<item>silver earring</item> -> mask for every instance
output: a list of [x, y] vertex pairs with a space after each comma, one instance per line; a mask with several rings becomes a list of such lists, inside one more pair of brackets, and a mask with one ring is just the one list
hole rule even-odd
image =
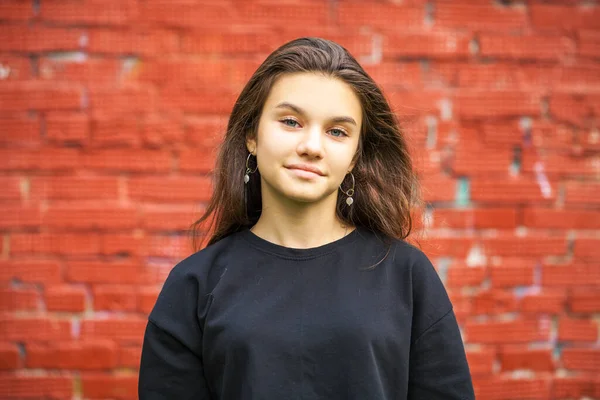
[[244, 183], [246, 184], [248, 183], [250, 179], [249, 174], [256, 172], [258, 166], [255, 167], [253, 171], [249, 166], [249, 160], [252, 155], [252, 153], [250, 153], [247, 158], [246, 163], [246, 169], [244, 177]]
[[350, 206], [352, 205], [354, 201], [352, 196], [354, 195], [355, 189], [354, 191], [355, 185], [355, 180], [354, 176], [351, 172], [349, 173], [352, 179], [352, 187], [346, 191], [344, 191], [340, 184], [340, 189], [343, 193], [347, 195], [348, 197], [346, 200], [346, 204]]

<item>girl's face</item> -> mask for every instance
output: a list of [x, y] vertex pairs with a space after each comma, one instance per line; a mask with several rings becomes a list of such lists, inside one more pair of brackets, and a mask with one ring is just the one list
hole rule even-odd
[[247, 149], [257, 157], [258, 169], [262, 178], [261, 186], [263, 201], [272, 198], [304, 203], [314, 203], [329, 198], [335, 200], [338, 188], [345, 176], [354, 166], [353, 160], [358, 147], [362, 121], [362, 108], [359, 100], [349, 85], [340, 80], [313, 73], [296, 73], [282, 76], [274, 84], [266, 101], [260, 118], [256, 140], [248, 138]]

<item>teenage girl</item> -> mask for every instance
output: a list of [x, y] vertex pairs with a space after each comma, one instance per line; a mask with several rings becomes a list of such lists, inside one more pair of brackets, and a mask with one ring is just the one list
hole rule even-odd
[[417, 181], [404, 136], [381, 90], [347, 50], [333, 42], [317, 38], [301, 38], [283, 45], [267, 58], [250, 79], [234, 105], [216, 165], [214, 190], [206, 212], [194, 227], [212, 232], [206, 247], [180, 262], [171, 272], [150, 314], [144, 338], [139, 379], [139, 397], [143, 400], [173, 399], [220, 400], [266, 399], [388, 400], [395, 399], [475, 399], [461, 335], [450, 300], [428, 257], [406, 241], [412, 227], [411, 212], [418, 203]]

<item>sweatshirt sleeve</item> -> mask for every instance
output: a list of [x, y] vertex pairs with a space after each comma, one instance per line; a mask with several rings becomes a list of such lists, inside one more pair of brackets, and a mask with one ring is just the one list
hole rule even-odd
[[204, 375], [202, 352], [202, 337], [201, 320], [204, 307], [202, 299], [206, 299], [210, 296], [199, 295], [202, 291], [198, 278], [192, 274], [187, 273], [183, 267], [176, 266], [167, 279], [150, 314], [143, 340], [138, 386], [139, 400], [154, 400], [181, 399], [210, 400], [210, 393]]
[[470, 400], [475, 399], [469, 367], [467, 361], [463, 343], [452, 306], [442, 282], [428, 258], [424, 254], [419, 252], [412, 267], [413, 285], [413, 325], [410, 354], [408, 400]]

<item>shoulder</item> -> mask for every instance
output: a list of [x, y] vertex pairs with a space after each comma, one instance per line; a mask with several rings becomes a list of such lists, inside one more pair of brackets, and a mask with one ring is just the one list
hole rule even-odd
[[393, 247], [396, 267], [404, 269], [410, 277], [409, 282], [412, 301], [413, 319], [413, 328], [417, 336], [446, 315], [453, 309], [452, 305], [445, 287], [439, 274], [430, 258], [420, 249], [414, 245], [402, 240], [394, 240]]
[[196, 311], [200, 311], [205, 305], [210, 294], [219, 281], [228, 264], [231, 257], [236, 254], [235, 249], [237, 238], [235, 233], [187, 257], [176, 264], [169, 273], [162, 287], [149, 318], [155, 323], [164, 318], [164, 316], [193, 305], [197, 306]]

